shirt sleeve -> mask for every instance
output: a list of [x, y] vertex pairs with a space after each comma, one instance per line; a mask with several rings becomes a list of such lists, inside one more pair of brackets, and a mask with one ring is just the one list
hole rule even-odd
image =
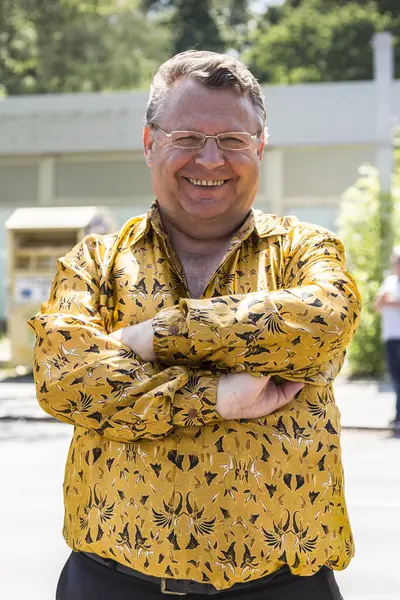
[[91, 235], [58, 262], [58, 271], [53, 283], [50, 298], [28, 323], [37, 336], [34, 354], [34, 376], [39, 404], [49, 414], [62, 421], [92, 430], [99, 434], [116, 441], [131, 442], [142, 438], [153, 439], [166, 435], [175, 427], [203, 425], [222, 420], [215, 410], [218, 376], [206, 370], [194, 370], [185, 366], [173, 366], [162, 369], [157, 363], [144, 363], [126, 346], [107, 336], [111, 331], [110, 311], [106, 306], [107, 289], [99, 274], [103, 271], [102, 263], [104, 248], [100, 239], [94, 239]]
[[283, 251], [284, 268], [282, 289], [196, 300], [181, 299], [179, 306], [161, 311], [154, 320], [154, 348], [159, 359], [169, 364], [206, 365], [213, 363], [217, 368], [235, 372], [244, 370], [254, 373], [276, 374], [288, 379], [323, 385], [332, 381], [342, 366], [345, 348], [353, 337], [359, 319], [360, 299], [355, 282], [345, 269], [343, 246], [339, 239], [328, 231], [303, 228], [300, 233], [296, 227], [291, 233]]

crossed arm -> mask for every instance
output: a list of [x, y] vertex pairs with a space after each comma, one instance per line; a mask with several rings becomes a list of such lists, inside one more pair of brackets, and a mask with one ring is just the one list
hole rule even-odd
[[86, 239], [58, 262], [58, 271], [53, 284], [49, 300], [43, 304], [39, 313], [28, 322], [37, 336], [34, 354], [34, 375], [38, 400], [44, 410], [61, 421], [89, 429], [116, 441], [131, 442], [142, 438], [153, 439], [167, 435], [175, 426], [200, 425], [221, 421], [221, 416], [214, 411], [218, 377], [205, 369], [194, 369], [184, 366], [161, 367], [156, 363], [142, 360], [128, 347], [110, 336], [110, 315], [101, 298], [102, 292], [99, 276], [99, 249], [92, 239]]
[[275, 374], [293, 382], [323, 384], [334, 377], [342, 362], [344, 348], [354, 334], [359, 312], [359, 299], [355, 285], [343, 267], [343, 250], [339, 241], [332, 236], [311, 234], [291, 248], [286, 260], [285, 289], [201, 300], [182, 300], [178, 306], [160, 311], [153, 320], [112, 334], [107, 326], [107, 312], [100, 302], [100, 290], [96, 282], [97, 264], [90, 249], [94, 245], [83, 242], [79, 249], [61, 260], [50, 299], [30, 322], [37, 336], [35, 355], [35, 377], [39, 402], [46, 411], [64, 421], [93, 430], [111, 439], [130, 442], [141, 438], [154, 439], [165, 435], [177, 426], [202, 425], [219, 421], [223, 418], [216, 405], [219, 377], [211, 367], [212, 363], [222, 372], [238, 372], [242, 379], [252, 373], [260, 375]]
[[360, 299], [354, 281], [344, 269], [342, 244], [331, 233], [317, 236], [313, 232], [307, 240], [303, 238], [287, 258], [286, 277], [287, 287], [270, 292], [259, 292], [196, 300], [182, 299], [178, 306], [161, 310], [153, 320], [113, 333], [143, 357], [169, 364], [178, 364], [193, 367], [214, 365], [223, 371], [236, 372], [246, 371], [255, 374], [274, 374], [290, 380], [323, 385], [334, 379], [341, 365], [344, 349], [353, 337], [359, 317]]

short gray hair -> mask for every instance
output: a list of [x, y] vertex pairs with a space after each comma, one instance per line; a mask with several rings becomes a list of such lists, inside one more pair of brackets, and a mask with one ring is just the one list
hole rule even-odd
[[189, 50], [176, 55], [161, 65], [154, 76], [150, 89], [150, 94], [146, 112], [146, 121], [148, 125], [153, 125], [159, 116], [168, 90], [173, 87], [174, 83], [181, 79], [193, 79], [210, 88], [233, 88], [243, 95], [248, 95], [256, 111], [259, 122], [259, 133], [267, 136], [266, 125], [266, 113], [263, 94], [259, 83], [246, 66], [240, 61], [229, 55], [206, 51]]

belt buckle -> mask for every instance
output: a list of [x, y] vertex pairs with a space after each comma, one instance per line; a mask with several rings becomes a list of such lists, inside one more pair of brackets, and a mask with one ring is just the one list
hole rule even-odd
[[185, 592], [177, 592], [169, 591], [167, 588], [167, 579], [161, 579], [161, 592], [162, 594], [180, 596], [184, 596], [188, 594]]

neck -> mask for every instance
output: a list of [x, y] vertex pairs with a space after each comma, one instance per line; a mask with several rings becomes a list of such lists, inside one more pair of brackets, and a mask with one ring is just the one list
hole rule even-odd
[[199, 256], [208, 256], [217, 252], [228, 244], [234, 233], [235, 232], [213, 239], [199, 239], [192, 236], [178, 228], [165, 218], [163, 218], [163, 225], [170, 239], [172, 245], [178, 255], [182, 255], [189, 254]]

